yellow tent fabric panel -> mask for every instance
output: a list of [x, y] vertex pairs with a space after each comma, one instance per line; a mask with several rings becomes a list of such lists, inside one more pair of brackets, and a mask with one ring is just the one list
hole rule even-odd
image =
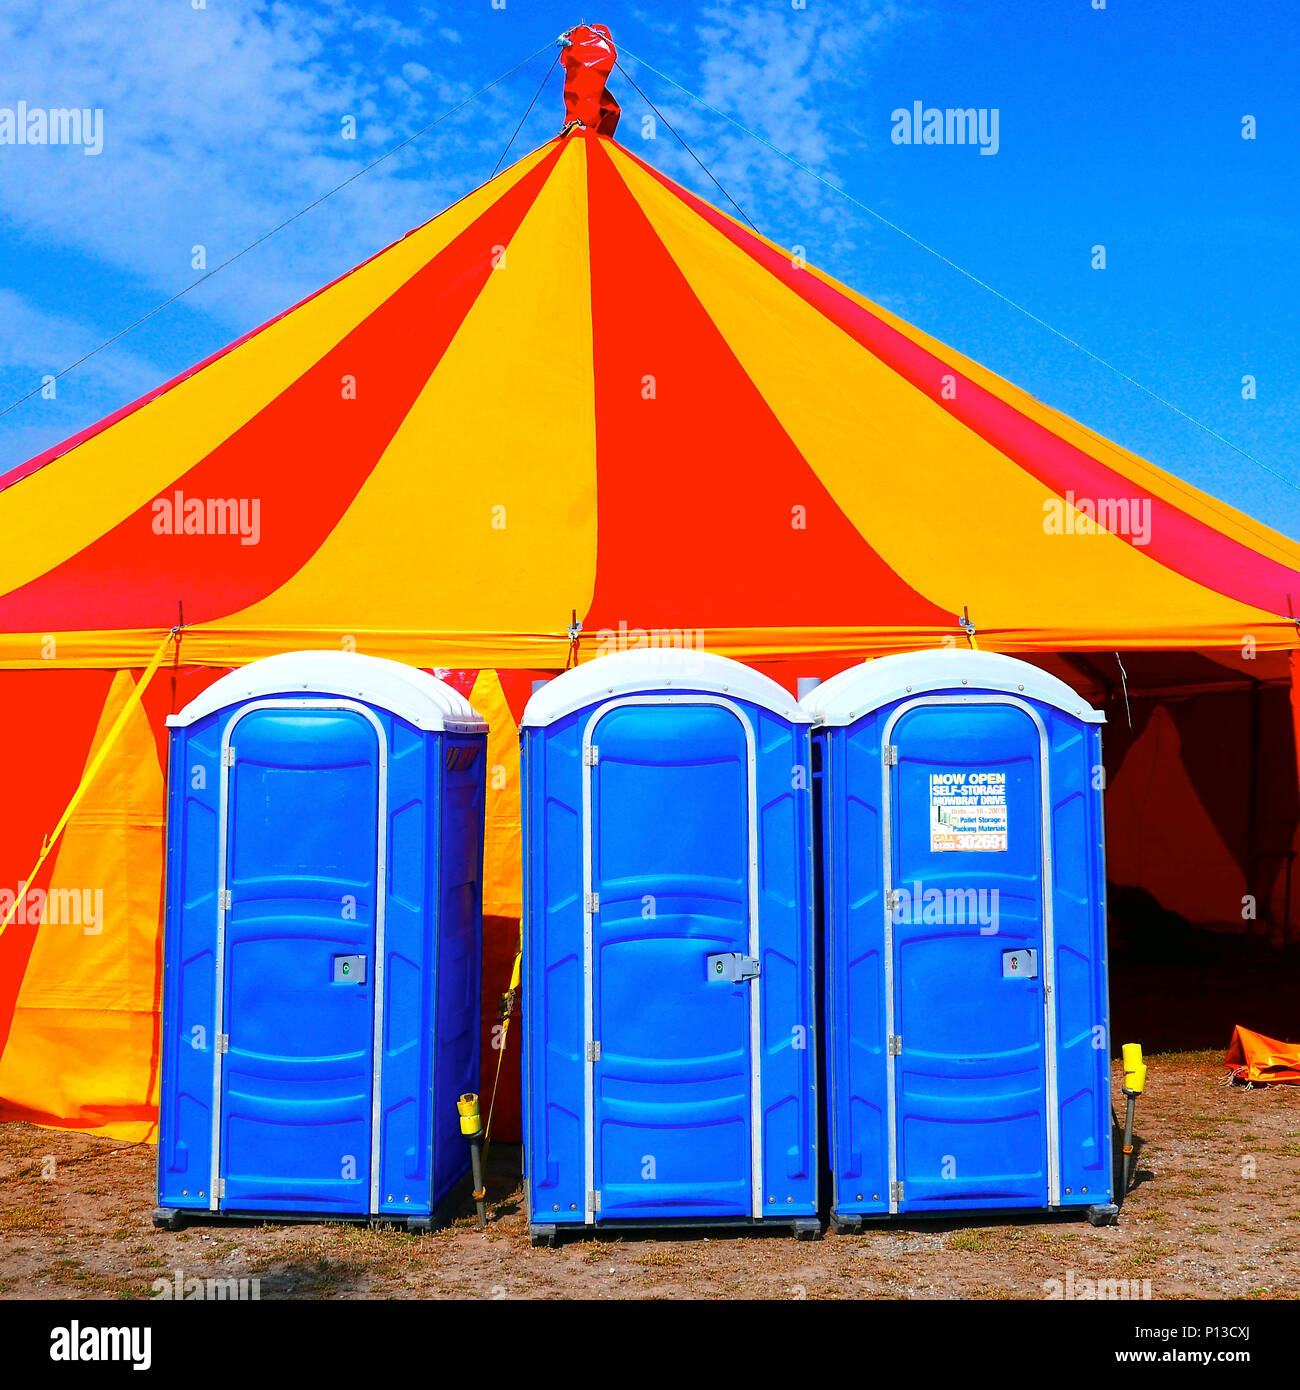
[[520, 801], [520, 755], [517, 728], [496, 670], [480, 670], [469, 701], [489, 724], [483, 890], [483, 911], [485, 916], [519, 917], [522, 909]]
[[[327, 647], [351, 634], [368, 654], [395, 656], [386, 638], [424, 630], [547, 631], [562, 629], [574, 607], [583, 612], [593, 593], [596, 550], [596, 431], [591, 376], [592, 338], [584, 144], [572, 141], [563, 154], [372, 474], [319, 550], [276, 593], [213, 626], [256, 629], [279, 648], [300, 643], [300, 633], [327, 613], [337, 625]], [[443, 664], [459, 662], [440, 650]]]

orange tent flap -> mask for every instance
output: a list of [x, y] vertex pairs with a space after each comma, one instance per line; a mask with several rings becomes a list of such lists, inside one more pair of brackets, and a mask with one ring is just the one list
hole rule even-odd
[[1300, 1084], [1300, 1044], [1289, 1044], [1250, 1031], [1238, 1025], [1234, 1030], [1225, 1059], [1236, 1079], [1256, 1083], [1285, 1083]]

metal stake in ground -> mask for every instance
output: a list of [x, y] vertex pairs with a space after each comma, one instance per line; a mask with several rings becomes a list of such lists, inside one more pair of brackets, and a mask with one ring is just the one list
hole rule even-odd
[[1136, 1098], [1144, 1091], [1147, 1069], [1142, 1059], [1141, 1045], [1136, 1043], [1122, 1045], [1122, 1054], [1124, 1069], [1124, 1080], [1123, 1093], [1126, 1099], [1126, 1113], [1123, 1146], [1122, 1180], [1119, 1196], [1121, 1204], [1129, 1190], [1130, 1169], [1133, 1150], [1133, 1130]]
[[483, 1133], [480, 1114], [479, 1096], [473, 1093], [467, 1093], [460, 1096], [457, 1103], [462, 1133], [468, 1138], [470, 1143], [473, 1192], [480, 1227], [486, 1226], [485, 1191], [480, 1141]]

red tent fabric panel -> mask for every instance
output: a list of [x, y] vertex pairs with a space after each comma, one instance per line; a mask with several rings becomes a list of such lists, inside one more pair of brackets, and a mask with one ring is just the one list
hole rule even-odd
[[[1122, 700], [1110, 702], [1103, 740], [1108, 777], [1106, 802], [1108, 878], [1116, 885], [1144, 890], [1163, 908], [1195, 923], [1255, 934], [1271, 929], [1279, 940], [1300, 930], [1300, 893], [1288, 890], [1300, 809], [1295, 776], [1294, 725], [1288, 688], [1263, 683], [1255, 689], [1241, 688], [1158, 698], [1129, 697], [1134, 727], [1128, 725]], [[1120, 894], [1112, 894], [1112, 915], [1121, 901]]]
[[[6, 794], [0, 800], [0, 886], [16, 894], [40, 851], [44, 836], [52, 832], [78, 785], [113, 674], [107, 671], [46, 669], [0, 671], [0, 725], [11, 732], [5, 741]], [[14, 921], [0, 938], [0, 1052], [8, 1038], [14, 1007], [35, 939], [36, 927]], [[50, 856], [33, 888], [45, 888], [54, 864]]]
[[[935, 606], [892, 570], [853, 526], [796, 447], [711, 320], [600, 144], [589, 141], [593, 335], [595, 355], [599, 536], [595, 592], [583, 625], [587, 630], [631, 628], [835, 625], [952, 626], [953, 615]], [[854, 576], [852, 585], [827, 584], [827, 574]], [[806, 526], [795, 524], [797, 508], [802, 508]]]

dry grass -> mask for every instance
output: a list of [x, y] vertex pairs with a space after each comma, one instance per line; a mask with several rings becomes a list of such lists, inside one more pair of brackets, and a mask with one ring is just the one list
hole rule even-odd
[[0, 1297], [149, 1298], [156, 1278], [247, 1278], [259, 1280], [261, 1298], [507, 1298], [1038, 1299], [1047, 1281], [1064, 1277], [1150, 1280], [1154, 1298], [1300, 1298], [1300, 1088], [1249, 1091], [1224, 1087], [1218, 1052], [1153, 1056], [1150, 1085], [1138, 1111], [1138, 1181], [1117, 1227], [1097, 1229], [1059, 1218], [873, 1226], [861, 1234], [803, 1243], [783, 1235], [697, 1235], [579, 1240], [552, 1250], [529, 1247], [516, 1154], [498, 1147], [489, 1181], [490, 1226], [481, 1232], [470, 1214], [428, 1237], [351, 1224], [197, 1226], [174, 1234], [152, 1229], [154, 1149], [17, 1124], [0, 1126]]

